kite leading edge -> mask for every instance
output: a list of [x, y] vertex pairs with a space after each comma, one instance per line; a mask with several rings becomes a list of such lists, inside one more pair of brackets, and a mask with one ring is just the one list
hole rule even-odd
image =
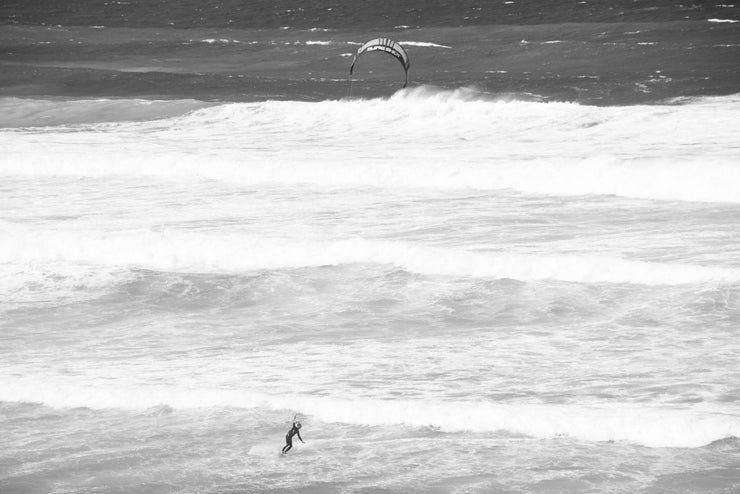
[[382, 51], [391, 55], [401, 63], [405, 71], [405, 81], [403, 87], [405, 88], [408, 82], [408, 72], [410, 65], [410, 61], [408, 55], [403, 47], [397, 42], [388, 38], [377, 38], [367, 42], [359, 48], [354, 58], [350, 67], [350, 77], [353, 73], [354, 67], [359, 57], [365, 53], [373, 51]]

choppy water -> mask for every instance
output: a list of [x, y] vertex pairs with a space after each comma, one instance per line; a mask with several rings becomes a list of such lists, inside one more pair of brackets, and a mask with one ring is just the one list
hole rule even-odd
[[[412, 88], [396, 92], [398, 66], [370, 61], [348, 92], [347, 56], [378, 22], [334, 31], [299, 29], [220, 28], [213, 18], [184, 31], [140, 24], [111, 27], [4, 25], [0, 84], [0, 493], [441, 492], [734, 492], [740, 485], [740, 145], [737, 68], [722, 63], [737, 51], [735, 24], [701, 19], [701, 11], [647, 11], [562, 24], [567, 9], [559, 2], [547, 26], [525, 9], [507, 26], [489, 26], [485, 17], [455, 28], [442, 9], [423, 28], [397, 28], [412, 57]], [[304, 439], [284, 458], [279, 452], [294, 413], [302, 417]], [[470, 71], [488, 41], [512, 38], [481, 67]], [[314, 74], [296, 75], [302, 58], [315, 61]], [[601, 61], [583, 57], [596, 52], [610, 55]], [[316, 25], [336, 30], [325, 16]]]

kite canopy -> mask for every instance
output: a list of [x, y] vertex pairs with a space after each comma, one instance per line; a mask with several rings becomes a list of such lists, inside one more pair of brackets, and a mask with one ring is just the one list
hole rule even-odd
[[350, 76], [352, 75], [355, 64], [360, 56], [367, 52], [376, 51], [382, 51], [391, 55], [397, 59], [402, 65], [405, 71], [405, 81], [403, 87], [405, 88], [408, 82], [408, 72], [410, 65], [410, 63], [408, 55], [402, 46], [397, 42], [388, 38], [376, 38], [366, 43], [359, 48], [354, 58], [350, 67]]

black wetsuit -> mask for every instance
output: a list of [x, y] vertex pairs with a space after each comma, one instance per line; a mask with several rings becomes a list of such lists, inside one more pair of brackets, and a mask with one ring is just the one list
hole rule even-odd
[[297, 427], [295, 421], [292, 427], [286, 435], [286, 444], [282, 450], [283, 454], [287, 453], [292, 447], [292, 436], [297, 435], [299, 440], [303, 441], [301, 437], [299, 432], [299, 428]]

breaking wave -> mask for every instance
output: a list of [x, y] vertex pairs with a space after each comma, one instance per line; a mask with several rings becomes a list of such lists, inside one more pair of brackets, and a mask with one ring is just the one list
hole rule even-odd
[[[512, 100], [465, 89], [447, 91], [424, 87], [399, 92], [387, 99], [326, 101], [315, 103], [291, 101], [210, 105], [190, 101], [145, 103], [133, 101], [131, 109], [118, 113], [127, 102], [102, 102], [34, 103], [18, 113], [12, 126], [67, 122], [62, 126], [41, 133], [22, 129], [0, 131], [0, 145], [4, 150], [0, 176], [155, 177], [166, 179], [211, 180], [243, 186], [310, 184], [321, 187], [354, 187], [510, 190], [547, 195], [572, 196], [593, 194], [673, 201], [740, 202], [740, 148], [733, 128], [740, 117], [740, 99], [736, 96], [698, 99], [665, 105], [624, 107], [592, 107], [575, 104]], [[62, 116], [76, 105], [87, 110]]]
[[522, 280], [554, 280], [585, 283], [631, 283], [652, 285], [740, 281], [740, 269], [673, 263], [650, 262], [595, 255], [558, 254], [538, 255], [429, 246], [399, 241], [378, 241], [358, 238], [332, 241], [313, 241], [258, 238], [246, 234], [169, 232], [163, 233], [144, 231], [109, 233], [77, 233], [12, 229], [0, 234], [0, 263], [30, 264], [63, 262], [89, 265], [124, 266], [162, 271], [207, 272], [233, 272], [365, 263], [393, 265], [413, 273], [464, 277], [507, 278]]
[[220, 389], [190, 389], [161, 386], [109, 387], [74, 386], [61, 383], [30, 383], [22, 379], [3, 379], [0, 388], [0, 401], [38, 403], [57, 408], [85, 407], [95, 409], [112, 408], [138, 410], [164, 406], [180, 409], [219, 407], [289, 409], [325, 422], [339, 422], [366, 426], [405, 425], [413, 427], [433, 427], [445, 432], [491, 432], [504, 431], [540, 438], [566, 436], [587, 441], [625, 441], [651, 447], [701, 447], [722, 439], [740, 436], [740, 419], [733, 415], [621, 404], [585, 405], [503, 404], [486, 401], [460, 401], [386, 400], [366, 398], [353, 399], [296, 395], [285, 397], [247, 391]]

